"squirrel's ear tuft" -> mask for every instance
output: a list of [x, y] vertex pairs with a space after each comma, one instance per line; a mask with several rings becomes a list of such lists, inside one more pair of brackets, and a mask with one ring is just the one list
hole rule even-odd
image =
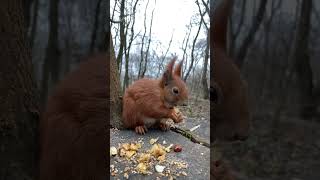
[[161, 84], [160, 82], [161, 87], [163, 87], [167, 85], [173, 78], [172, 76], [173, 70], [174, 65], [176, 60], [176, 57], [174, 58], [169, 62], [165, 71], [161, 79]]
[[183, 60], [175, 67], [174, 74], [177, 75], [179, 77], [183, 76], [182, 75], [182, 70]]
[[167, 71], [171, 73], [172, 73], [175, 62], [177, 58], [178, 57], [174, 57], [168, 64], [166, 70]]

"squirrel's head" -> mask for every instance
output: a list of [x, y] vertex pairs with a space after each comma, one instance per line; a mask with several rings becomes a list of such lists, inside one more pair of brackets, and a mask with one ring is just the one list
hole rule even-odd
[[160, 86], [162, 90], [162, 96], [164, 103], [165, 107], [172, 108], [176, 106], [182, 106], [187, 104], [188, 96], [188, 92], [186, 84], [181, 78], [182, 74], [182, 67], [183, 61], [182, 61], [173, 69], [176, 59], [177, 58], [173, 58], [169, 63], [160, 81]]

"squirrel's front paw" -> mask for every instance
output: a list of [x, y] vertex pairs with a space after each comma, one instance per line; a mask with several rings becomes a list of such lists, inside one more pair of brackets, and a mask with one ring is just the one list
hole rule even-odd
[[183, 119], [183, 117], [181, 113], [180, 112], [176, 113], [174, 110], [171, 115], [172, 116], [171, 119], [176, 123], [180, 123]]
[[143, 135], [148, 131], [146, 127], [147, 126], [136, 126], [135, 128], [135, 132], [138, 134]]
[[165, 122], [160, 122], [159, 126], [162, 131], [168, 131], [170, 129], [170, 125]]

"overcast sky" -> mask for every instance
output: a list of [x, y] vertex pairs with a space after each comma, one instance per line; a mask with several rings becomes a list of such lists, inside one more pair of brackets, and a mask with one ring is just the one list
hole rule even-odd
[[[171, 36], [173, 31], [173, 39], [169, 53], [177, 53], [180, 58], [182, 58], [182, 50], [179, 48], [182, 46], [182, 42], [186, 34], [187, 29], [186, 25], [188, 25], [192, 16], [198, 12], [198, 8], [194, 0], [149, 0], [149, 4], [147, 10], [147, 32], [149, 31], [149, 27], [152, 9], [154, 8], [154, 13], [152, 31], [152, 39], [155, 44], [151, 44], [151, 49], [156, 49], [159, 51], [165, 51], [169, 43]], [[144, 30], [144, 13], [147, 2], [147, 0], [139, 0], [139, 3], [137, 9], [135, 29], [135, 33], [141, 31], [141, 35]], [[191, 32], [190, 40], [192, 40], [196, 33], [198, 27], [193, 27], [192, 34]], [[198, 39], [207, 37], [203, 28], [199, 35]], [[155, 42], [160, 41], [164, 47], [160, 48], [156, 48]], [[115, 1], [110, 1], [111, 9], [112, 10]], [[206, 18], [209, 21], [208, 15]], [[131, 49], [134, 50], [135, 46]], [[158, 53], [161, 54], [161, 52]]]

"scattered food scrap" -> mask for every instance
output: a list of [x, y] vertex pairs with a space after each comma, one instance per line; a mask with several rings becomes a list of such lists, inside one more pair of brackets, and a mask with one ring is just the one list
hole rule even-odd
[[[181, 152], [182, 148], [180, 145], [175, 145], [171, 144], [166, 147], [158, 143], [157, 144], [158, 138], [150, 140], [151, 148], [146, 150], [142, 150], [142, 141], [127, 143], [119, 144], [117, 149], [116, 147], [110, 147], [110, 154], [114, 161], [112, 165], [110, 165], [110, 172], [112, 176], [116, 176], [121, 175], [125, 179], [129, 179], [130, 174], [137, 174], [150, 175], [156, 172], [158, 177], [165, 176], [169, 179], [172, 179], [178, 176], [187, 176], [186, 172], [181, 170], [187, 168], [187, 163], [183, 162], [176, 161], [171, 159], [168, 159], [167, 154], [171, 152], [171, 148], [176, 152]], [[127, 164], [123, 170], [119, 171], [116, 167], [120, 162]]]
[[175, 145], [174, 147], [174, 151], [177, 152], [181, 152], [182, 151], [182, 147], [179, 145]]
[[117, 155], [117, 151], [116, 146], [115, 148], [114, 146], [110, 148], [110, 156], [114, 156]]

